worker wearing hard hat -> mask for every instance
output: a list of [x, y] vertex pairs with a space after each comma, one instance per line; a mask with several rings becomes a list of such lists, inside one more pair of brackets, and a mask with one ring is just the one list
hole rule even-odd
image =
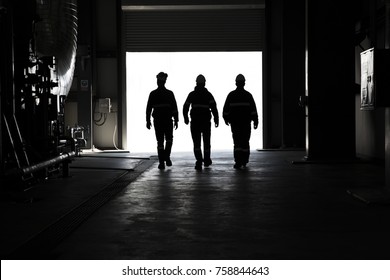
[[[173, 92], [165, 88], [165, 84], [168, 76], [165, 72], [160, 72], [157, 76], [157, 82], [158, 88], [150, 93], [146, 110], [146, 126], [149, 130], [151, 127], [150, 117], [153, 116], [155, 132], [157, 141], [157, 149], [159, 161], [158, 169], [165, 169], [165, 162], [167, 166], [171, 166], [172, 162], [170, 158], [173, 140], [173, 127], [178, 128], [178, 113], [177, 104]], [[165, 139], [165, 145], [163, 144]]]
[[[191, 133], [193, 141], [193, 148], [195, 159], [196, 157], [195, 169], [202, 170], [203, 166], [207, 167], [212, 164], [211, 155], [211, 114], [213, 115], [215, 126], [217, 128], [219, 124], [219, 119], [218, 112], [215, 100], [212, 94], [205, 88], [206, 78], [202, 75], [198, 75], [196, 79], [196, 86], [194, 91], [190, 92], [183, 106], [184, 124], [189, 124], [188, 112], [191, 105], [191, 110], [190, 114], [191, 118]], [[201, 145], [202, 135], [203, 137], [203, 155], [202, 152]]]
[[250, 150], [249, 142], [251, 134], [251, 122], [253, 121], [255, 130], [258, 126], [258, 116], [255, 102], [252, 95], [244, 89], [245, 83], [245, 77], [240, 73], [236, 78], [236, 90], [229, 93], [226, 99], [223, 110], [223, 117], [226, 124], [231, 126], [232, 135], [234, 144], [234, 159], [235, 161], [234, 168], [238, 169], [246, 166], [249, 160]]

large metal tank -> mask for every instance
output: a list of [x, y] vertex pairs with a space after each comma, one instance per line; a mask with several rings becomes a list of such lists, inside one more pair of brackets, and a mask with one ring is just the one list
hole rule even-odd
[[63, 95], [68, 95], [72, 83], [75, 65], [77, 46], [77, 32], [78, 28], [77, 5], [77, 0], [36, 0], [36, 10], [38, 17], [35, 26], [35, 46], [38, 57], [45, 56], [54, 56], [56, 60], [56, 69], [58, 77], [58, 87], [54, 88], [52, 94]]

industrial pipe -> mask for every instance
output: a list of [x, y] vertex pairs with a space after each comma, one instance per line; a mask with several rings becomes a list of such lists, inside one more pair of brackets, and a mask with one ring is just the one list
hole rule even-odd
[[[75, 151], [70, 151], [72, 152], [62, 154], [62, 155], [53, 158], [36, 164], [27, 167], [21, 168], [22, 175], [27, 175], [44, 169], [50, 166], [63, 162], [67, 161], [71, 159], [75, 156]], [[66, 174], [63, 175], [66, 176]]]

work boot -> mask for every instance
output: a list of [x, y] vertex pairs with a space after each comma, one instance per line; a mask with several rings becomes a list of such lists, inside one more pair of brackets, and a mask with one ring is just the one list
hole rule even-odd
[[212, 160], [210, 159], [205, 159], [204, 162], [204, 166], [206, 167], [210, 167], [208, 166], [212, 165]]
[[209, 149], [205, 149], [204, 152], [204, 166], [207, 167], [211, 165], [212, 163], [212, 161], [210, 155], [211, 154]]
[[172, 147], [172, 141], [167, 141], [165, 147], [164, 153], [166, 165], [168, 166], [172, 166], [172, 162], [170, 158], [171, 151]]
[[158, 147], [157, 152], [158, 150], [158, 155], [159, 163], [158, 167], [160, 170], [165, 169], [165, 157], [164, 148], [162, 147]]
[[194, 148], [194, 153], [196, 160], [195, 169], [198, 170], [202, 170], [203, 159], [202, 152], [200, 148]]
[[200, 171], [201, 169], [202, 171], [202, 161], [198, 161], [200, 160], [196, 161], [195, 168], [195, 169]]

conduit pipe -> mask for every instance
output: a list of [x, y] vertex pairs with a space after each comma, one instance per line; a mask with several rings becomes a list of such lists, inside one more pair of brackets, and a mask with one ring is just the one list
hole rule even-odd
[[[64, 153], [58, 156], [44, 161], [27, 167], [21, 168], [22, 175], [28, 175], [44, 169], [50, 166], [63, 162], [65, 163], [70, 160], [75, 156], [75, 151], [70, 151], [72, 152]], [[64, 178], [68, 175], [68, 171], [66, 170], [65, 169], [69, 169], [67, 165], [64, 169]]]

